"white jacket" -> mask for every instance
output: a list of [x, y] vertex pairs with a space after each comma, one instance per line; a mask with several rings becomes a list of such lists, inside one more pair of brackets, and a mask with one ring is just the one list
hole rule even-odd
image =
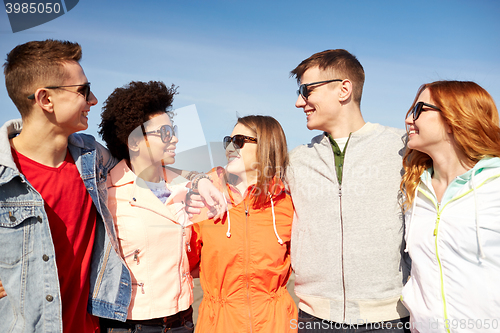
[[431, 169], [424, 172], [416, 192], [412, 209], [406, 213], [406, 248], [412, 260], [411, 278], [403, 290], [403, 302], [411, 313], [412, 332], [499, 332], [500, 326], [500, 158], [484, 158], [469, 171], [453, 180], [446, 190], [441, 202], [437, 201], [431, 182]]

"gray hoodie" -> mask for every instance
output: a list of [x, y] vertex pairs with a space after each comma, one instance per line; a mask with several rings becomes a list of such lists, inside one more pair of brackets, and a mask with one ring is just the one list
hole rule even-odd
[[387, 321], [409, 316], [400, 299], [401, 291], [408, 272], [402, 260], [403, 216], [400, 205], [400, 186], [405, 131], [376, 124], [367, 123], [359, 130], [352, 133], [345, 151], [342, 186], [338, 184], [332, 147], [326, 134], [313, 138], [311, 144], [297, 147], [291, 152], [288, 179], [296, 213], [292, 231], [292, 265], [296, 275], [295, 292], [300, 298], [299, 308], [308, 313], [322, 319], [346, 323], [361, 323]]

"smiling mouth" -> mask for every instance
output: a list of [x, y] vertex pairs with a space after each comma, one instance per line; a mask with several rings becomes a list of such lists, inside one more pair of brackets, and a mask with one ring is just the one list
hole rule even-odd
[[309, 110], [311, 111], [305, 111], [306, 116], [308, 116], [312, 114], [313, 112], [314, 114], [314, 110]]
[[410, 130], [409, 132], [410, 136], [412, 134], [416, 134], [419, 132], [416, 130]]
[[89, 112], [90, 111], [84, 111], [83, 114], [86, 118], [87, 117]]

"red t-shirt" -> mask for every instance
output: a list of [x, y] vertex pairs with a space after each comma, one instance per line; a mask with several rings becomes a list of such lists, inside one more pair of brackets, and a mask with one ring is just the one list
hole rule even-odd
[[88, 192], [85, 187], [71, 154], [67, 152], [65, 160], [59, 167], [55, 168], [43, 165], [11, 149], [14, 160], [20, 172], [25, 175], [30, 184], [38, 191], [43, 198], [54, 245], [62, 300], [63, 332], [78, 332], [93, 333], [99, 331], [99, 320], [87, 312], [87, 306], [90, 286], [89, 277], [90, 265], [96, 225], [96, 209]]

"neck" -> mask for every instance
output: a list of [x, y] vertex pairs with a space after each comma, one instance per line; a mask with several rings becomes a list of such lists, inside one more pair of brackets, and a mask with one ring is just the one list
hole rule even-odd
[[242, 195], [244, 195], [248, 187], [257, 183], [257, 174], [255, 173], [251, 173], [247, 172], [240, 175], [234, 175], [238, 178], [237, 179], [235, 186]]
[[447, 185], [451, 183], [456, 177], [466, 172], [471, 169], [475, 165], [471, 161], [464, 156], [459, 150], [454, 147], [451, 149], [444, 150], [434, 154], [431, 156], [433, 163], [433, 167], [434, 173], [432, 177], [434, 181]]
[[134, 173], [136, 175], [142, 179], [149, 182], [158, 183], [163, 177], [161, 164], [159, 165], [156, 164], [152, 165], [151, 164], [147, 165], [143, 165], [135, 161], [130, 161], [130, 165], [131, 169]]
[[58, 167], [65, 160], [68, 144], [68, 135], [60, 131], [55, 127], [48, 124], [33, 123], [28, 121], [23, 121], [23, 128], [20, 134], [11, 140], [11, 145], [15, 150], [29, 158], [41, 164], [51, 167]]
[[337, 119], [328, 126], [326, 130], [327, 133], [331, 134], [334, 139], [348, 137], [350, 133], [355, 132], [363, 127], [365, 123], [360, 110], [358, 106], [355, 106], [351, 104], [343, 105], [340, 113]]

